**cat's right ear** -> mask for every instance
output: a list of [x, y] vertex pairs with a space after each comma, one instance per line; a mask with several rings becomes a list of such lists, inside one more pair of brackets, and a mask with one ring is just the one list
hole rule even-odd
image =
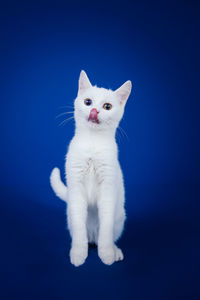
[[130, 80], [127, 81], [119, 88], [115, 91], [115, 93], [118, 97], [120, 100], [120, 102], [124, 107], [126, 103], [129, 96], [131, 92], [132, 86], [132, 84]]
[[79, 81], [79, 89], [78, 93], [80, 93], [80, 94], [84, 91], [92, 86], [87, 76], [86, 72], [82, 70], [80, 74]]

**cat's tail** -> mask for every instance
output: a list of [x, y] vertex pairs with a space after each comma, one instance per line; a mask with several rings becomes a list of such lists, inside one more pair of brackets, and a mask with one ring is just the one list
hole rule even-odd
[[61, 180], [60, 174], [60, 170], [58, 168], [54, 168], [51, 173], [50, 177], [50, 181], [52, 188], [57, 196], [62, 200], [66, 202], [67, 202], [67, 188]]

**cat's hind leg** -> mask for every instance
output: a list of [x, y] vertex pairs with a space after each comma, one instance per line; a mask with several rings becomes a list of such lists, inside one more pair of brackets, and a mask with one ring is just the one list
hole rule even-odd
[[122, 261], [124, 258], [122, 250], [115, 245], [115, 261]]

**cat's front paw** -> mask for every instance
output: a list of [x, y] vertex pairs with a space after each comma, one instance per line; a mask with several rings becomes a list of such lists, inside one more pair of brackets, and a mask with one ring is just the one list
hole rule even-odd
[[70, 251], [70, 260], [73, 265], [77, 267], [83, 264], [85, 261], [88, 255], [88, 247], [82, 246], [72, 246], [71, 250]]
[[113, 246], [105, 247], [99, 247], [98, 250], [98, 255], [104, 264], [110, 265], [114, 263], [115, 261], [115, 253], [114, 244]]

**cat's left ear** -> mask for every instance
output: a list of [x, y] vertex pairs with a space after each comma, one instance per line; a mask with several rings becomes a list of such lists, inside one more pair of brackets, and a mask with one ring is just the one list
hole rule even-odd
[[86, 72], [82, 70], [80, 74], [79, 81], [79, 91], [77, 92], [81, 93], [85, 90], [91, 87], [92, 86], [87, 76]]
[[132, 86], [132, 84], [130, 80], [127, 81], [119, 88], [114, 92], [116, 94], [120, 101], [121, 105], [125, 106], [126, 103], [131, 92]]

